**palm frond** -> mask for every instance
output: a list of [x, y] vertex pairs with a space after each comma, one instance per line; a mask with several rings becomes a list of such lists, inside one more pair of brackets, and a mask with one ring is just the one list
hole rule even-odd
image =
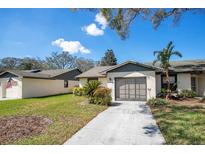
[[167, 50], [171, 49], [169, 48], [174, 44], [172, 43], [174, 42], [170, 41], [167, 46]]
[[154, 51], [153, 53], [155, 57], [156, 54], [160, 54], [162, 52], [160, 51]]
[[182, 56], [182, 55], [179, 51], [176, 51], [172, 52], [172, 55], [175, 55], [181, 58]]
[[175, 46], [173, 45], [172, 45], [169, 50], [170, 54], [172, 52]]

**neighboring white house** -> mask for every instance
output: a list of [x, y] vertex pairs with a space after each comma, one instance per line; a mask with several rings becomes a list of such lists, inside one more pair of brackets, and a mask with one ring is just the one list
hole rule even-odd
[[20, 71], [18, 70], [6, 71], [0, 74], [0, 98], [23, 98], [38, 97], [58, 94], [71, 92], [71, 88], [79, 84], [75, 77], [80, 74], [82, 72], [77, 69], [68, 70], [64, 69], [65, 70], [38, 70]]
[[[117, 65], [113, 66], [103, 66], [95, 67], [77, 76], [79, 79], [79, 86], [82, 87], [87, 81], [92, 80], [97, 80], [101, 81], [102, 85], [111, 89], [112, 89], [112, 97], [113, 101], [145, 101], [150, 98], [155, 97], [160, 92], [162, 88], [166, 88], [167, 84], [166, 83], [165, 76], [161, 68], [152, 66], [151, 64], [144, 64], [136, 62], [130, 61]], [[205, 60], [201, 61], [191, 61], [171, 62], [172, 66], [170, 70], [170, 78], [172, 90], [181, 90], [185, 89], [192, 90], [196, 91], [198, 96], [202, 96], [205, 95]]]

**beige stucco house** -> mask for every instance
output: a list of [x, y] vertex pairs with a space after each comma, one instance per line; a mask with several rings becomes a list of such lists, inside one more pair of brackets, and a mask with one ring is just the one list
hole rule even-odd
[[[162, 88], [166, 88], [166, 82], [164, 74], [160, 67], [153, 66], [149, 63], [145, 64], [132, 61], [128, 61], [119, 65], [111, 66], [103, 66], [95, 67], [77, 76], [79, 80], [79, 86], [81, 87], [88, 81], [93, 80], [97, 80], [101, 81], [102, 85], [111, 89], [112, 89], [112, 97], [113, 101], [145, 101], [150, 98], [155, 97], [160, 92]], [[173, 90], [177, 90], [179, 91], [185, 89], [192, 90], [196, 91], [198, 96], [202, 96], [205, 95], [205, 60], [199, 61], [185, 61], [171, 62], [172, 67], [170, 69], [170, 76], [171, 86]]]
[[6, 71], [0, 74], [0, 98], [23, 98], [38, 97], [52, 95], [71, 92], [71, 88], [79, 84], [75, 77], [80, 74], [81, 74], [81, 71], [77, 69], [65, 70], [67, 69], [60, 69], [58, 70], [36, 70], [20, 71], [18, 70]]

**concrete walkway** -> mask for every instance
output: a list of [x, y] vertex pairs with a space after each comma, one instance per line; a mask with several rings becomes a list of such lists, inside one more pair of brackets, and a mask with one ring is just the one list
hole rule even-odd
[[123, 102], [121, 103], [114, 103], [114, 104], [91, 121], [83, 128], [70, 138], [65, 144], [76, 145], [102, 145], [100, 144], [108, 145], [112, 145], [116, 144], [121, 145], [143, 145], [158, 144], [162, 144], [165, 142], [163, 137], [160, 132], [152, 115], [149, 108], [145, 102]]

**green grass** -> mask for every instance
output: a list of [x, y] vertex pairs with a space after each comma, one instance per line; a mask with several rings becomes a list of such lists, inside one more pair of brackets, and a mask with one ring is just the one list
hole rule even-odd
[[152, 111], [156, 120], [165, 139], [167, 144], [205, 144], [205, 109], [201, 107], [178, 106], [176, 105], [166, 105], [163, 107], [152, 107]]
[[71, 94], [64, 94], [66, 95], [53, 96], [41, 98], [23, 99], [16, 100], [0, 101], [0, 117], [12, 116], [29, 115], [34, 115], [43, 116], [48, 118], [52, 120], [53, 122], [48, 128], [45, 133], [27, 138], [23, 138], [8, 144], [62, 144], [76, 132], [86, 124], [99, 113], [106, 109], [106, 107], [97, 105], [89, 104], [84, 105], [80, 103], [86, 99], [83, 97], [74, 96]]

